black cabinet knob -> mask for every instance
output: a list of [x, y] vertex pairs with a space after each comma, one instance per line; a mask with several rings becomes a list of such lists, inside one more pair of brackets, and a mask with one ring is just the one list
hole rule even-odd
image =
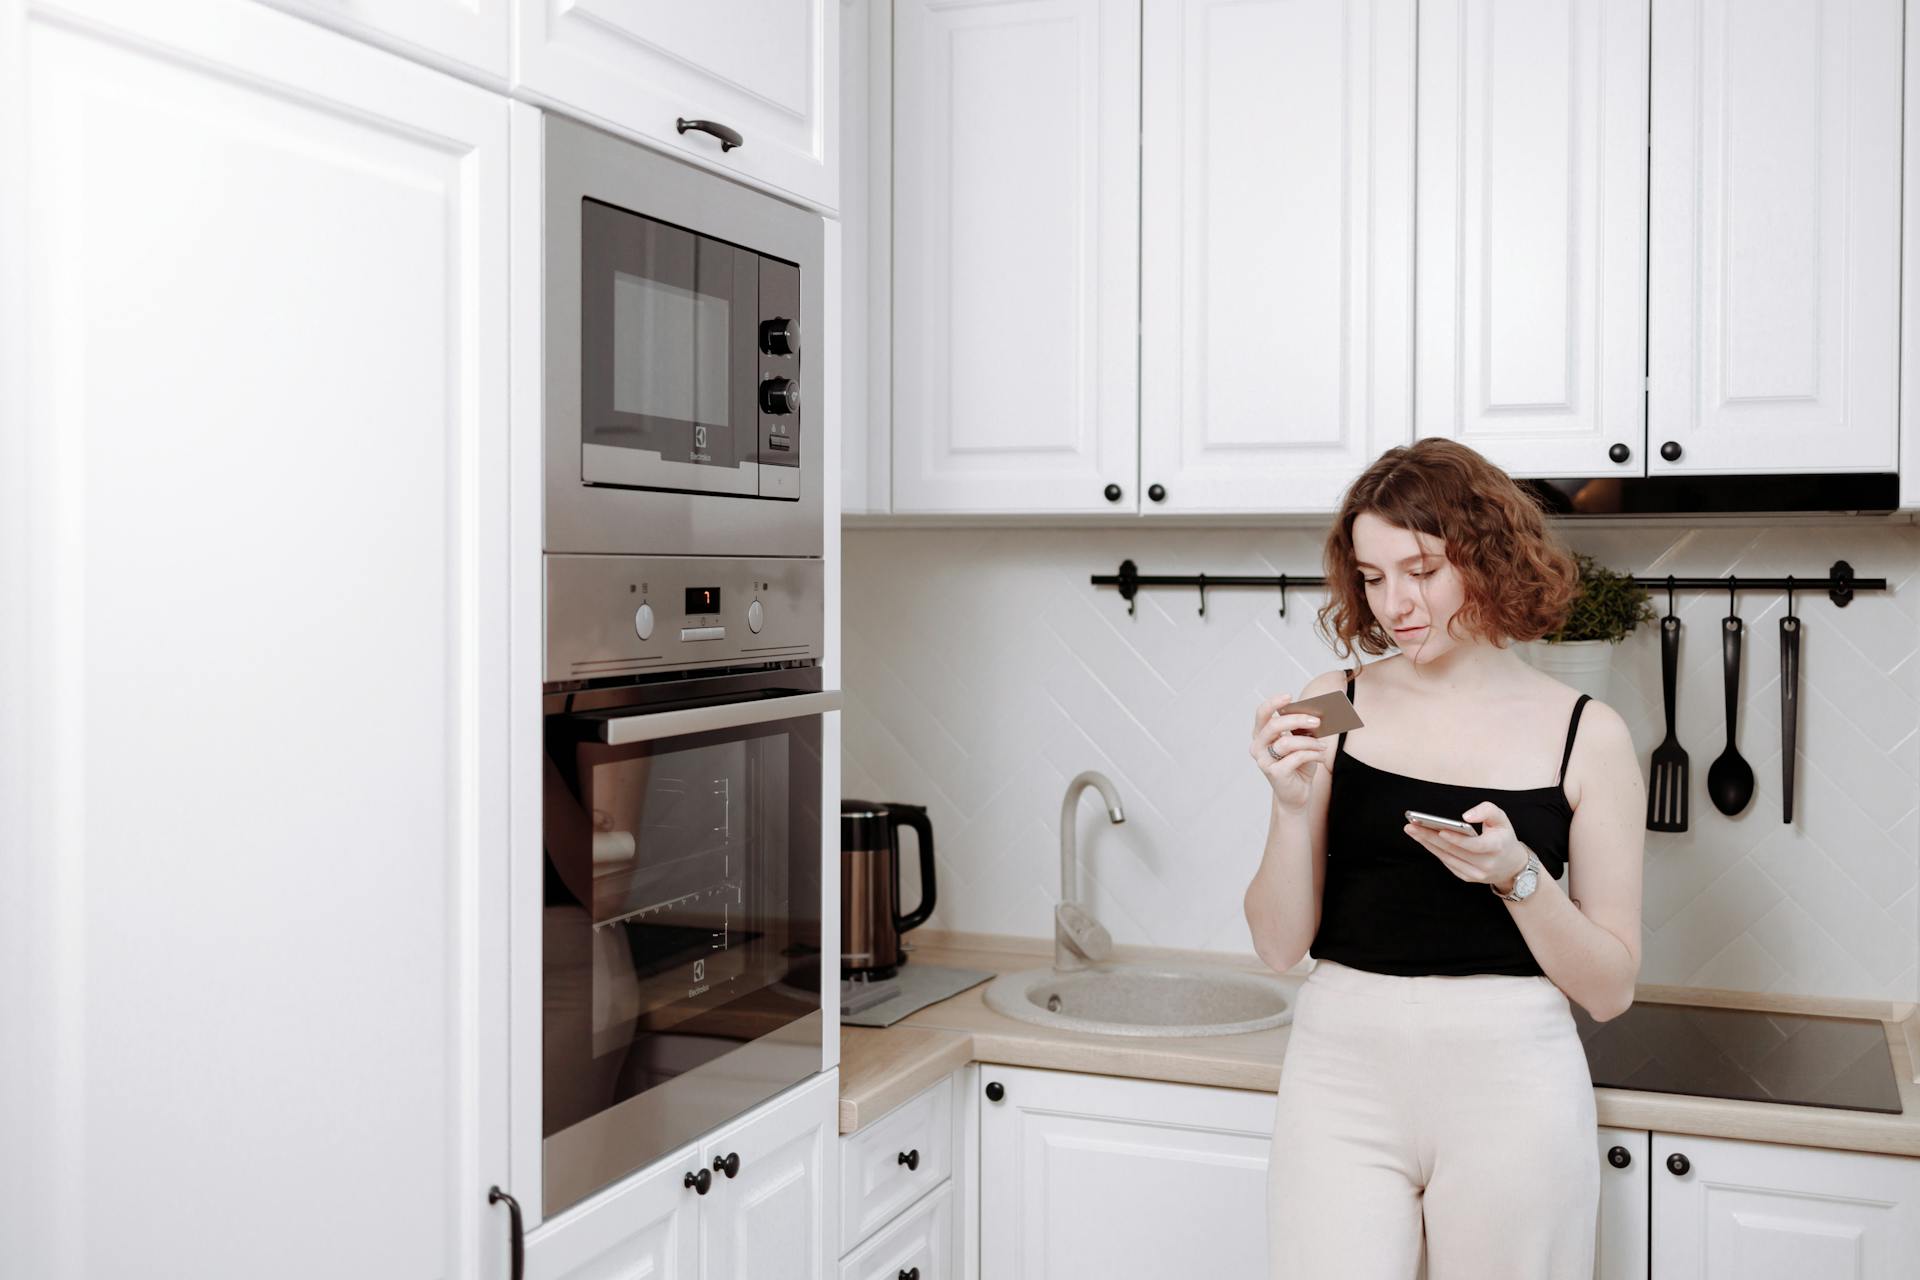
[[1659, 451], [1662, 458], [1669, 462], [1678, 461], [1682, 455], [1681, 445], [1675, 441], [1667, 441], [1662, 444]]
[[1119, 502], [1123, 495], [1123, 489], [1117, 484], [1110, 483], [1104, 487], [1104, 495], [1109, 502]]
[[1148, 495], [1151, 501], [1158, 503], [1164, 501], [1166, 494], [1165, 487], [1157, 483], [1150, 486], [1148, 490]]
[[683, 1187], [689, 1187], [695, 1190], [697, 1194], [703, 1196], [708, 1193], [711, 1186], [712, 1176], [710, 1172], [704, 1168], [686, 1174], [683, 1180]]
[[1684, 1154], [1676, 1152], [1668, 1157], [1666, 1164], [1671, 1173], [1677, 1176], [1683, 1176], [1690, 1171], [1690, 1162]]
[[1632, 457], [1632, 451], [1629, 446], [1622, 442], [1616, 442], [1609, 450], [1609, 458], [1616, 463], [1625, 463]]
[[716, 1157], [713, 1162], [713, 1171], [724, 1173], [729, 1180], [737, 1176], [741, 1164], [738, 1152], [730, 1152], [724, 1157]]
[[1617, 1169], [1627, 1168], [1631, 1163], [1631, 1154], [1626, 1148], [1616, 1145], [1608, 1151], [1607, 1158], [1610, 1165]]
[[986, 1097], [993, 1102], [999, 1102], [1005, 1097], [1005, 1087], [997, 1081], [988, 1083], [985, 1088]]
[[899, 1153], [897, 1163], [906, 1166], [910, 1171], [916, 1171], [920, 1160], [918, 1149], [913, 1149], [906, 1152]]
[[909, 1269], [902, 1269], [898, 1271], [897, 1280], [920, 1280], [920, 1273], [918, 1267], [914, 1267]]

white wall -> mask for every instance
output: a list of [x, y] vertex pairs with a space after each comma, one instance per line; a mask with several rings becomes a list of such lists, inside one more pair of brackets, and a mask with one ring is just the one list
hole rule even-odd
[[[1077, 820], [1088, 896], [1117, 941], [1247, 952], [1240, 898], [1265, 838], [1265, 785], [1244, 754], [1255, 703], [1339, 664], [1314, 630], [1320, 590], [1290, 590], [1287, 618], [1277, 617], [1278, 592], [1211, 590], [1204, 620], [1193, 589], [1143, 589], [1133, 619], [1116, 591], [1087, 581], [1132, 557], [1144, 573], [1319, 573], [1319, 534], [1308, 530], [847, 530], [844, 541], [844, 796], [927, 804], [936, 833], [941, 899], [932, 927], [1049, 937], [1058, 876], [1057, 811], [1069, 777], [1095, 767], [1116, 781], [1130, 820], [1115, 827], [1084, 797]], [[1684, 575], [1822, 575], [1837, 557], [1890, 585], [1838, 609], [1821, 593], [1803, 594], [1802, 702], [1795, 823], [1781, 823], [1777, 627], [1783, 596], [1742, 592], [1739, 609], [1747, 627], [1738, 745], [1757, 773], [1756, 799], [1739, 818], [1723, 817], [1704, 796], [1706, 768], [1725, 744], [1718, 619], [1726, 613], [1726, 593], [1679, 592], [1683, 631], [1677, 734], [1692, 758], [1692, 831], [1647, 835], [1644, 982], [1920, 1000], [1920, 812], [1920, 579], [1920, 528], [1844, 522], [1818, 526], [1603, 529], [1569, 524], [1569, 541], [1621, 571]], [[1644, 626], [1616, 650], [1611, 702], [1632, 727], [1643, 767], [1662, 731], [1658, 632]]]

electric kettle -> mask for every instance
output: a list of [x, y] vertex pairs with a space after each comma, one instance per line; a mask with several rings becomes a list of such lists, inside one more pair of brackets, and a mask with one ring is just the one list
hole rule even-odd
[[[899, 935], [926, 922], [936, 906], [934, 843], [926, 809], [918, 805], [843, 799], [841, 817], [841, 976], [878, 980], [893, 976], [904, 959]], [[921, 902], [912, 912], [901, 915], [898, 831], [909, 826], [917, 833]]]

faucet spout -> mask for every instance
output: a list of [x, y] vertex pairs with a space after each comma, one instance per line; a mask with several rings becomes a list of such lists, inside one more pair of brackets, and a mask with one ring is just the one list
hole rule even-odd
[[1055, 914], [1056, 970], [1062, 972], [1082, 969], [1107, 958], [1111, 951], [1111, 936], [1078, 901], [1075, 820], [1078, 799], [1090, 787], [1098, 789], [1107, 809], [1109, 820], [1118, 825], [1126, 820], [1118, 793], [1109, 779], [1097, 771], [1085, 771], [1075, 777], [1068, 785], [1062, 804], [1060, 829], [1061, 849], [1061, 897]]

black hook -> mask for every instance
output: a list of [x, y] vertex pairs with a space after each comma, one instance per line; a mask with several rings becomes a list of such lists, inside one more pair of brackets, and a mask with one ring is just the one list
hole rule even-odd
[[1735, 597], [1735, 593], [1737, 589], [1737, 576], [1730, 574], [1728, 578], [1729, 594], [1729, 619], [1737, 617], [1737, 611]]
[[1787, 618], [1791, 619], [1795, 617], [1794, 606], [1794, 580], [1793, 575], [1788, 575], [1787, 582]]
[[1130, 617], [1135, 615], [1135, 599], [1138, 589], [1138, 577], [1137, 566], [1129, 559], [1124, 561], [1120, 567], [1118, 589], [1127, 602]]
[[1283, 620], [1286, 616], [1286, 598], [1288, 579], [1287, 574], [1281, 574], [1280, 579], [1280, 591], [1281, 601], [1279, 609], [1279, 615]]
[[1674, 605], [1675, 575], [1668, 574], [1667, 579], [1668, 605], [1668, 615], [1673, 616], [1675, 612]]
[[1206, 575], [1202, 572], [1198, 577], [1199, 601], [1199, 616], [1204, 618], [1206, 611]]

